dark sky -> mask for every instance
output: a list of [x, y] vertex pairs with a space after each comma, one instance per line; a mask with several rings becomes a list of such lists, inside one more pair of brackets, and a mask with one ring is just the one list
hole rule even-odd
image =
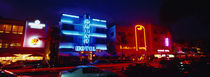
[[[4, 1], [0, 1], [0, 10], [5, 12], [1, 12], [0, 14], [5, 17], [22, 19], [29, 18], [43, 18], [51, 22], [52, 24], [56, 24], [59, 19], [61, 14], [64, 13], [76, 15], [80, 15], [80, 16], [86, 13], [90, 14], [93, 18], [104, 19], [110, 22], [110, 23], [131, 24], [138, 23], [139, 21], [143, 22], [145, 21], [146, 22], [159, 23], [158, 18], [160, 4], [161, 3], [155, 0], [17, 0], [2, 0]], [[55, 23], [53, 23], [50, 21], [55, 21]]]
[[142, 22], [155, 24], [167, 26], [170, 26], [173, 33], [173, 37], [177, 40], [182, 39], [198, 39], [209, 38], [210, 29], [209, 24], [209, 14], [208, 10], [209, 10], [207, 2], [202, 2], [201, 0], [193, 2], [190, 0], [154, 0], [0, 0], [0, 16], [7, 18], [10, 18], [24, 20], [28, 18], [36, 18], [40, 19], [47, 20], [50, 25], [58, 25], [58, 22], [62, 13], [77, 15], [81, 16], [85, 13], [89, 13], [91, 17], [100, 19], [104, 19], [111, 23], [122, 25], [134, 25]]
[[209, 40], [210, 38], [210, 10], [210, 6], [207, 1], [201, 0], [170, 0], [168, 1], [167, 1], [161, 5], [160, 14], [160, 23], [162, 24], [166, 24], [170, 26], [173, 33], [174, 39], [177, 40], [183, 39], [184, 40]]

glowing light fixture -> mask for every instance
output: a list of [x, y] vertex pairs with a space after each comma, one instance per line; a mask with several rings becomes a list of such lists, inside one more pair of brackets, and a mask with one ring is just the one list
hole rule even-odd
[[66, 14], [61, 14], [64, 16], [75, 18], [79, 18], [79, 16], [72, 15]]
[[74, 48], [74, 44], [72, 43], [60, 43], [59, 48], [59, 49], [66, 48]]
[[168, 58], [172, 58], [176, 57], [172, 54], [167, 55], [170, 57]]
[[[146, 47], [147, 47], [146, 44], [146, 35], [144, 26], [140, 25], [136, 25], [135, 28], [135, 35], [136, 47], [136, 51], [138, 51], [140, 49], [144, 49], [146, 51], [147, 50]], [[144, 37], [144, 41], [142, 42], [144, 42], [144, 46], [142, 47], [138, 47], [138, 38], [137, 34], [138, 36], [137, 31], [140, 31], [138, 30], [143, 30]]]
[[97, 44], [96, 47], [96, 49], [103, 50], [107, 50], [107, 46], [104, 44]]
[[108, 36], [105, 34], [96, 33], [92, 33], [89, 35], [93, 37], [106, 38]]
[[106, 20], [102, 20], [96, 19], [91, 19], [94, 21], [102, 22], [106, 22]]
[[68, 35], [83, 35], [83, 34], [77, 31], [74, 31], [62, 30], [62, 33]]
[[33, 36], [31, 37], [30, 37], [28, 41], [28, 45], [31, 47], [40, 47], [42, 43], [41, 39], [40, 41], [38, 37], [39, 36]]
[[74, 21], [63, 19], [61, 19], [61, 22], [64, 23], [72, 24], [73, 22]]
[[29, 22], [28, 24], [31, 28], [38, 29], [43, 29], [45, 26], [45, 24], [41, 24], [39, 20], [35, 20], [35, 22]]
[[[63, 34], [70, 35], [83, 35], [83, 33], [77, 31], [73, 31], [63, 30], [61, 31]], [[102, 38], [106, 38], [108, 36], [106, 34], [94, 33], [90, 33], [89, 36], [94, 37]]]
[[105, 25], [101, 24], [89, 24], [92, 26], [102, 28], [106, 28], [108, 27], [104, 24]]
[[163, 54], [160, 56], [165, 57], [166, 57], [166, 54]]
[[159, 54], [155, 54], [154, 57], [160, 58], [163, 57]]

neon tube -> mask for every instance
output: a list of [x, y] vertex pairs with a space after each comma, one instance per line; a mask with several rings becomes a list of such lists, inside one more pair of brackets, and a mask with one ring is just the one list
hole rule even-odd
[[65, 14], [61, 14], [64, 16], [75, 18], [79, 18], [79, 16], [71, 15]]

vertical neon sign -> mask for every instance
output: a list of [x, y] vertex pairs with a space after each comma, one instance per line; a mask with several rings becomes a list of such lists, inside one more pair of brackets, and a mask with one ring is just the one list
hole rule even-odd
[[83, 35], [83, 43], [84, 45], [88, 45], [90, 41], [90, 23], [89, 19], [85, 19], [84, 21], [83, 30], [84, 34]]
[[165, 38], [165, 46], [169, 46], [169, 38]]
[[[147, 48], [146, 43], [146, 35], [144, 26], [140, 25], [136, 25], [135, 28], [135, 35], [136, 47], [136, 51], [138, 51], [140, 49], [144, 49], [146, 52], [146, 46]], [[143, 38], [144, 42], [143, 40], [144, 46], [138, 46], [139, 42], [138, 44], [138, 34], [139, 36], [138, 31], [142, 31], [143, 29]]]

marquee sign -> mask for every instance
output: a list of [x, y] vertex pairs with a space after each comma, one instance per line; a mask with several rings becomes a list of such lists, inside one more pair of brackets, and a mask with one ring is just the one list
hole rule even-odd
[[93, 46], [75, 46], [75, 51], [96, 51], [96, 48]]
[[41, 56], [30, 56], [33, 54], [14, 54], [14, 56], [6, 57], [0, 57], [0, 63], [4, 63], [6, 61], [8, 64], [8, 61], [13, 62], [21, 61], [32, 60], [43, 60], [43, 57]]
[[43, 29], [45, 26], [45, 24], [41, 24], [39, 20], [35, 20], [35, 22], [29, 22], [28, 25], [29, 26], [32, 28], [37, 29]]

